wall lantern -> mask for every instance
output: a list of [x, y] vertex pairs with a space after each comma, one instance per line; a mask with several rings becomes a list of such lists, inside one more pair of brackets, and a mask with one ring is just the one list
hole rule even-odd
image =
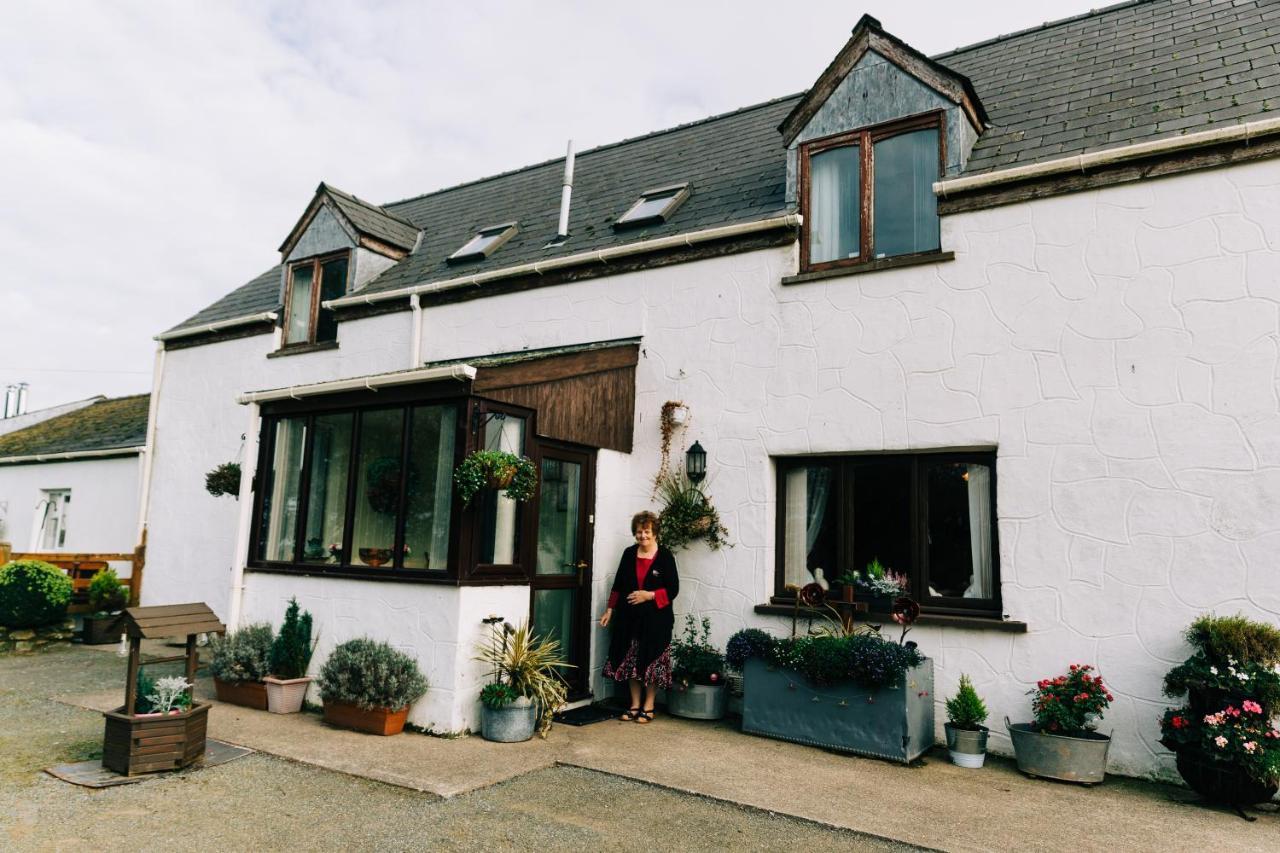
[[690, 482], [697, 483], [705, 478], [707, 453], [696, 440], [686, 453], [686, 472]]

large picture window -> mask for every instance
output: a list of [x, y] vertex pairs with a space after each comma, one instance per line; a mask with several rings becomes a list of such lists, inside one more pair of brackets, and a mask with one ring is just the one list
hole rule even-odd
[[936, 200], [931, 186], [941, 175], [943, 127], [941, 113], [933, 113], [809, 142], [800, 149], [801, 206], [803, 215], [802, 270], [813, 271], [892, 257], [939, 251], [941, 245]]
[[1001, 614], [996, 533], [994, 453], [929, 453], [908, 455], [866, 455], [778, 460], [779, 534], [777, 594], [785, 597], [787, 585], [801, 586], [813, 581], [819, 567], [829, 581], [849, 570], [862, 572], [873, 559], [910, 579], [910, 595], [933, 612]]

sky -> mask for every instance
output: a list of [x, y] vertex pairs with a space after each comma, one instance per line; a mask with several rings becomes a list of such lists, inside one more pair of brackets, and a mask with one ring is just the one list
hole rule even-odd
[[804, 90], [823, 72], [862, 13], [928, 55], [1087, 11], [1090, 0], [994, 1], [964, 5], [934, 0], [781, 3], [646, 0], [641, 4], [558, 2], [178, 2], [11, 0], [0, 21], [0, 385], [29, 382], [29, 411], [100, 394], [116, 396], [150, 390], [156, 336], [278, 262], [277, 250], [322, 181], [381, 204], [560, 156], [571, 137], [578, 151]]

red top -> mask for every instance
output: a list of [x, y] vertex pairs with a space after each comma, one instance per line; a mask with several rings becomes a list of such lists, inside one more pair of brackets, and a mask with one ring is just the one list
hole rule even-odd
[[[654, 556], [649, 558], [642, 558], [637, 555], [636, 566], [637, 589], [643, 589], [643, 585], [656, 556], [656, 551]], [[654, 602], [658, 608], [664, 608], [670, 604], [666, 588], [656, 589]], [[607, 607], [611, 610], [616, 606], [619, 595], [615, 590], [610, 596]]]

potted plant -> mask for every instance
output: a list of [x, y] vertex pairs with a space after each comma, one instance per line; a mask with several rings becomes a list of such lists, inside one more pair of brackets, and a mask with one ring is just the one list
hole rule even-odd
[[[914, 642], [885, 640], [874, 627], [858, 626], [846, 621], [806, 635], [778, 639], [756, 628], [738, 631], [726, 645], [726, 662], [743, 673], [743, 731], [847, 752], [908, 763], [932, 747], [934, 737], [933, 662], [920, 653]], [[807, 601], [819, 596], [809, 585], [802, 590]], [[904, 634], [909, 621], [909, 612], [903, 618]]]
[[699, 540], [703, 541], [714, 551], [728, 544], [728, 530], [722, 523], [718, 514], [701, 484], [690, 481], [682, 467], [657, 478], [656, 485], [656, 494], [663, 506], [659, 514], [657, 537], [662, 545], [673, 551], [682, 549]]
[[115, 571], [108, 567], [100, 570], [92, 577], [87, 592], [89, 605], [93, 612], [83, 618], [82, 643], [93, 645], [111, 644], [119, 639], [118, 623], [120, 612], [128, 603], [128, 591], [120, 583]]
[[957, 694], [946, 701], [945, 705], [948, 721], [944, 726], [950, 757], [954, 764], [968, 768], [980, 768], [984, 764], [989, 730], [983, 724], [987, 718], [988, 713], [984, 703], [977, 693], [967, 675], [961, 673]]
[[477, 450], [467, 455], [455, 470], [454, 481], [458, 491], [458, 495], [464, 506], [470, 504], [475, 495], [483, 489], [505, 490], [506, 496], [516, 501], [526, 501], [533, 497], [537, 484], [537, 470], [530, 458], [496, 450]]
[[563, 661], [559, 642], [552, 637], [540, 637], [532, 633], [527, 626], [513, 627], [501, 617], [492, 616], [482, 621], [490, 628], [489, 637], [479, 646], [475, 660], [489, 665], [491, 681], [481, 691], [482, 713], [482, 735], [487, 740], [499, 742], [518, 742], [530, 739], [536, 729], [544, 739], [551, 726], [553, 714], [565, 703], [568, 687], [559, 670], [572, 665]]
[[271, 653], [274, 640], [271, 626], [266, 623], [257, 623], [220, 637], [215, 635], [211, 641], [211, 665], [217, 700], [260, 710], [268, 710], [267, 690], [264, 681], [270, 670]]
[[241, 482], [241, 468], [239, 462], [227, 462], [219, 465], [207, 472], [205, 480], [206, 490], [213, 496], [231, 495], [238, 500]]
[[873, 558], [862, 573], [854, 573], [853, 581], [858, 592], [868, 599], [869, 609], [876, 612], [887, 612], [896, 599], [907, 594], [909, 587], [909, 582], [905, 574], [897, 573], [883, 565], [877, 558]]
[[1042, 777], [1091, 785], [1104, 781], [1110, 736], [1097, 733], [1094, 729], [1105, 710], [1114, 698], [1089, 664], [1071, 664], [1067, 673], [1039, 681], [1032, 693], [1033, 722], [1015, 724], [1005, 721], [1012, 741], [1019, 770], [1031, 777]]
[[668, 710], [672, 715], [691, 719], [718, 720], [724, 716], [727, 698], [723, 673], [725, 666], [724, 655], [710, 643], [710, 618], [703, 617], [700, 627], [692, 615], [686, 615], [683, 637], [672, 643], [673, 683], [667, 694]]
[[389, 645], [366, 637], [347, 641], [337, 646], [322, 666], [319, 678], [319, 688], [323, 703], [325, 721], [333, 725], [386, 736], [400, 733], [404, 728], [411, 704], [426, 693], [428, 684], [414, 659]]
[[311, 636], [312, 618], [310, 612], [300, 611], [297, 599], [291, 599], [281, 629], [272, 643], [269, 661], [269, 674], [263, 679], [266, 686], [269, 712], [283, 714], [300, 712], [311, 679], [306, 675], [314, 647]]
[[1243, 806], [1269, 801], [1280, 788], [1280, 733], [1272, 722], [1280, 707], [1280, 629], [1239, 616], [1226, 617], [1204, 616], [1192, 623], [1185, 635], [1194, 650], [1190, 658], [1167, 673], [1164, 690], [1170, 697], [1188, 696], [1184, 707], [1166, 710], [1161, 722], [1163, 744], [1176, 754], [1177, 770], [1190, 787], [1208, 800], [1229, 805], [1244, 817]]

